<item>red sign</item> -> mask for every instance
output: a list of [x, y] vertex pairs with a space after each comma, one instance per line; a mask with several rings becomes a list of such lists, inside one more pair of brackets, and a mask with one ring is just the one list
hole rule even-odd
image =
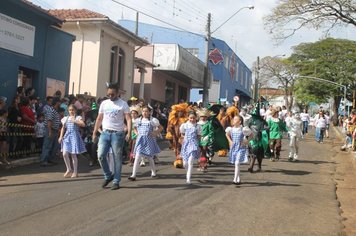
[[230, 66], [229, 68], [231, 79], [234, 80], [236, 69], [236, 58], [234, 54], [232, 54], [230, 60]]
[[209, 56], [209, 60], [213, 62], [214, 65], [216, 65], [222, 62], [223, 62], [224, 58], [222, 53], [219, 49], [215, 48], [214, 50], [210, 51]]

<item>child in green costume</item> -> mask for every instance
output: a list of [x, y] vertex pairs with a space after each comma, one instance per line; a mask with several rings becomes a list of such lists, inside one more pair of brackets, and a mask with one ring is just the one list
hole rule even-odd
[[267, 121], [269, 128], [269, 145], [272, 155], [270, 159], [272, 161], [278, 161], [280, 157], [280, 153], [282, 145], [282, 141], [283, 133], [288, 131], [285, 124], [282, 120], [278, 118], [278, 111], [273, 109], [271, 112], [272, 118], [271, 118]]
[[204, 108], [199, 110], [198, 111], [197, 113], [199, 117], [199, 121], [198, 123], [201, 127], [201, 139], [199, 143], [201, 150], [201, 156], [199, 162], [199, 166], [198, 171], [202, 171], [205, 172], [207, 171], [207, 167], [208, 157], [212, 156], [208, 154], [208, 147], [213, 145], [214, 139], [214, 131], [213, 127], [209, 118], [212, 114], [208, 109]]

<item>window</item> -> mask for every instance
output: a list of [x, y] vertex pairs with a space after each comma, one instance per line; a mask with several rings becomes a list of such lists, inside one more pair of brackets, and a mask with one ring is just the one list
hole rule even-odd
[[178, 101], [185, 100], [183, 101], [187, 101], [187, 88], [180, 86], [179, 85], [178, 92]]
[[111, 56], [110, 65], [110, 83], [118, 83], [121, 89], [123, 87], [124, 81], [124, 68], [125, 58], [125, 54], [123, 50], [117, 46], [113, 46], [111, 49], [110, 58]]
[[175, 102], [175, 84], [171, 82], [167, 81], [166, 80], [165, 95], [165, 103], [169, 106], [173, 105]]
[[240, 67], [239, 69], [239, 63], [237, 63], [236, 66], [235, 79], [236, 83], [238, 81], [239, 75], [239, 71]]

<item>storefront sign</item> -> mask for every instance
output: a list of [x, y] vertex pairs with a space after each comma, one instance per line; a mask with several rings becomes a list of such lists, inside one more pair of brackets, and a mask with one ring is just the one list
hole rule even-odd
[[0, 13], [0, 48], [3, 48], [12, 51], [30, 56], [33, 56], [34, 49], [35, 31], [35, 27], [26, 23], [11, 17]]
[[215, 49], [209, 52], [209, 60], [215, 65], [216, 65], [224, 61], [224, 58], [222, 53], [219, 49], [215, 48]]

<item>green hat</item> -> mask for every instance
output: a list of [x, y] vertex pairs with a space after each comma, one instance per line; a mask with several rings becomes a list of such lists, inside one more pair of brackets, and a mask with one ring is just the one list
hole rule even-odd
[[97, 109], [97, 105], [94, 101], [91, 106], [92, 111], [93, 110], [97, 110], [98, 108]]

